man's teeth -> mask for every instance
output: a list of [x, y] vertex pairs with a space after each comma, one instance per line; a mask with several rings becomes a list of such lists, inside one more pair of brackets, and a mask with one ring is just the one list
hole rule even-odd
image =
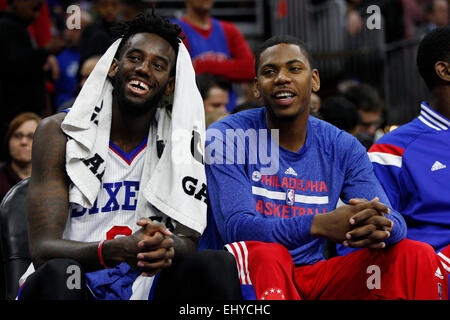
[[130, 83], [130, 85], [134, 86], [142, 90], [149, 90], [149, 89], [148, 85], [140, 81], [136, 80], [131, 80]]
[[283, 99], [290, 98], [294, 96], [294, 94], [289, 92], [280, 92], [282, 93], [278, 93], [274, 96], [278, 99]]

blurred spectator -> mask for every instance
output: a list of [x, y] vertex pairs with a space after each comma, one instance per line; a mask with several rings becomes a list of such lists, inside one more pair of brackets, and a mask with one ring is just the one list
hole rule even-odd
[[230, 85], [228, 81], [222, 77], [210, 74], [201, 74], [196, 76], [197, 85], [204, 102], [205, 114], [218, 111], [223, 112], [227, 112], [226, 107], [229, 101], [228, 92], [230, 88]]
[[417, 27], [424, 23], [425, 19], [424, 11], [425, 5], [431, 0], [401, 0], [402, 5], [403, 7], [404, 15], [403, 15], [405, 27], [405, 38], [410, 38], [415, 37], [418, 33]]
[[35, 41], [38, 47], [43, 48], [52, 38], [52, 32], [53, 22], [50, 15], [48, 4], [47, 0], [43, 0], [38, 16], [34, 22], [28, 26], [28, 30], [31, 36]]
[[11, 121], [5, 139], [5, 148], [8, 155], [8, 161], [0, 169], [0, 203], [11, 187], [12, 187], [23, 179], [30, 177], [31, 173], [31, 156], [33, 136], [36, 129], [41, 119], [36, 113], [26, 112], [17, 116]]
[[63, 110], [67, 109], [71, 107], [75, 101], [76, 97], [83, 86], [88, 77], [101, 57], [102, 56], [92, 56], [83, 62], [77, 73], [77, 87], [75, 93], [75, 95], [68, 100], [64, 102], [57, 108], [56, 112], [59, 112]]
[[384, 107], [383, 102], [377, 90], [373, 87], [367, 84], [359, 84], [359, 85], [350, 87], [344, 94], [347, 99], [355, 105], [359, 113], [360, 121], [357, 135], [356, 137], [368, 150], [374, 142], [376, 130], [378, 129], [382, 121], [382, 114]]
[[319, 95], [313, 92], [312, 91], [311, 98], [311, 109], [310, 107], [311, 114], [316, 115], [320, 113], [321, 103], [321, 99]]
[[80, 42], [80, 59], [81, 63], [91, 56], [104, 54], [112, 42], [115, 38], [115, 35], [111, 28], [118, 20], [119, 12], [120, 14], [119, 0], [94, 0], [93, 9], [97, 16], [94, 22], [86, 27], [83, 31]]
[[146, 1], [142, 0], [121, 0], [120, 3], [120, 10], [119, 19], [122, 20], [131, 20], [137, 15], [141, 13], [144, 13], [148, 7], [148, 5]]
[[353, 79], [346, 79], [339, 81], [339, 83], [337, 85], [337, 90], [339, 94], [343, 94], [349, 90], [352, 87], [359, 85], [359, 82]]
[[[48, 1], [52, 0], [47, 0], [43, 2], [41, 8], [40, 8], [38, 16], [35, 21], [28, 26], [28, 30], [31, 36], [36, 43], [38, 47], [43, 47], [51, 40], [52, 36], [53, 19], [51, 15]], [[0, 11], [4, 11], [8, 8], [8, 0], [0, 0]], [[13, 1], [9, 0], [9, 3]]]
[[[190, 52], [195, 70], [197, 74], [208, 73], [219, 75], [224, 77], [233, 83], [238, 83], [248, 81], [253, 81], [254, 75], [254, 57], [252, 52], [244, 37], [239, 30], [234, 24], [211, 17], [211, 11], [214, 1], [212, 0], [185, 0], [186, 9], [186, 13], [181, 20], [173, 20], [172, 22], [179, 24], [182, 29], [185, 36], [184, 43]], [[230, 111], [236, 106], [237, 102], [236, 94], [230, 91], [230, 96], [227, 110]]]
[[418, 34], [419, 36], [423, 36], [434, 29], [438, 27], [443, 27], [449, 25], [449, 4], [447, 0], [431, 0], [425, 7], [425, 12], [426, 23], [423, 27], [419, 29]]
[[[55, 88], [54, 99], [56, 110], [60, 107], [62, 103], [66, 102], [75, 96], [78, 85], [78, 80], [77, 75], [79, 67], [80, 58], [79, 45], [81, 34], [86, 25], [90, 23], [91, 19], [88, 13], [84, 11], [81, 11], [80, 23], [81, 22], [80, 28], [70, 29], [66, 27], [64, 31], [64, 39], [66, 42], [67, 48], [56, 57], [59, 66], [60, 72], [59, 78], [55, 81]], [[66, 19], [70, 19], [69, 15]]]
[[53, 31], [54, 34], [62, 34], [65, 26], [66, 16], [66, 10], [68, 6], [75, 2], [71, 0], [46, 0], [48, 8], [50, 19], [52, 23]]
[[207, 129], [212, 123], [213, 123], [229, 115], [228, 111], [218, 110], [217, 111], [213, 111], [206, 114], [205, 117], [205, 123]]
[[431, 0], [426, 7], [426, 17], [431, 29], [430, 31], [437, 27], [443, 27], [449, 25], [449, 4], [447, 0]]
[[[405, 27], [403, 17], [403, 6], [401, 1], [383, 0], [346, 0], [348, 5], [347, 22], [347, 27], [350, 27], [349, 32], [356, 32], [356, 33], [364, 27], [364, 22], [368, 16], [367, 9], [370, 5], [377, 5], [380, 9], [384, 22], [384, 27], [386, 42], [389, 43], [394, 41], [403, 39], [405, 36]], [[361, 17], [357, 17], [358, 14]]]
[[361, 15], [358, 11], [354, 10], [350, 10], [347, 14], [347, 18], [346, 25], [348, 33], [352, 36], [353, 36], [359, 33], [362, 29], [364, 25]]
[[[378, 87], [382, 87], [383, 75], [383, 68], [378, 67], [385, 62], [385, 54], [381, 47], [387, 39], [385, 34], [387, 31], [385, 22], [381, 27], [381, 29], [369, 29], [366, 24], [370, 15], [367, 12], [367, 7], [377, 1], [362, 1], [351, 0], [348, 5], [346, 20], [346, 31], [344, 34], [344, 50], [348, 53], [344, 55], [344, 66], [342, 76], [347, 79], [355, 79], [361, 82], [366, 82]], [[384, 23], [386, 18], [383, 13], [383, 8], [380, 8]]]
[[100, 60], [101, 56], [92, 56], [83, 63], [78, 73], [79, 81], [79, 89], [81, 89], [92, 71], [99, 60]]
[[262, 98], [256, 98], [254, 92], [254, 83], [252, 82], [245, 82], [241, 83], [240, 88], [240, 90], [241, 88], [237, 102], [237, 104], [241, 104], [249, 102], [254, 102], [258, 103], [262, 105], [264, 103], [263, 102]]
[[319, 111], [322, 119], [332, 124], [338, 128], [347, 132], [356, 137], [358, 132], [359, 118], [359, 113], [354, 104], [344, 97], [340, 96], [336, 96], [325, 99]]
[[44, 66], [48, 61], [51, 53], [59, 53], [64, 47], [64, 42], [60, 39], [54, 38], [47, 43], [44, 48], [36, 48], [27, 30], [27, 26], [33, 22], [39, 14], [43, 0], [11, 0], [8, 4], [7, 12], [0, 12], [0, 42], [2, 46], [0, 53], [0, 87], [1, 137], [3, 138], [5, 131], [13, 117], [24, 111], [31, 111], [43, 115], [47, 105], [45, 85], [45, 77]]

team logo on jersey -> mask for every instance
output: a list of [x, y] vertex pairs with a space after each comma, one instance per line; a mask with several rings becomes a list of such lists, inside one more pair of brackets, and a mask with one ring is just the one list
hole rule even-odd
[[260, 298], [260, 300], [286, 300], [283, 290], [282, 290], [278, 288], [270, 288], [264, 292]]
[[286, 175], [292, 175], [297, 176], [297, 174], [293, 168], [291, 167], [289, 167], [285, 172]]
[[432, 171], [434, 171], [446, 168], [446, 165], [443, 164], [438, 161], [435, 161], [435, 162], [432, 167], [431, 170]]
[[258, 171], [254, 171], [252, 174], [252, 180], [255, 182], [257, 182], [261, 180], [261, 173]]
[[289, 205], [293, 205], [295, 201], [294, 202], [295, 196], [295, 194], [293, 189], [288, 189], [286, 192], [286, 204]]

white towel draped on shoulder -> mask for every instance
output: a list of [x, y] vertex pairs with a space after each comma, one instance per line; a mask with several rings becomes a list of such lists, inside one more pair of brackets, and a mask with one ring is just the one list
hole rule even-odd
[[[201, 150], [205, 140], [205, 124], [203, 102], [195, 83], [195, 74], [189, 54], [182, 42], [180, 41], [176, 67], [175, 87], [172, 112], [159, 108], [155, 117], [157, 123], [156, 136], [152, 126], [149, 133], [149, 141], [165, 143], [162, 154], [158, 155], [156, 145], [151, 146], [152, 152], [147, 153], [141, 180], [141, 185], [137, 210], [138, 218], [152, 216], [153, 207], [182, 224], [202, 234], [206, 224], [206, 202], [204, 198], [191, 195], [182, 184], [188, 181], [197, 181], [196, 185], [198, 190], [206, 186], [206, 178], [201, 156]], [[69, 201], [87, 208], [92, 208], [102, 183], [101, 179], [105, 169], [109, 143], [112, 113], [112, 85], [107, 76], [109, 69], [121, 40], [120, 39], [113, 43], [99, 61], [84, 85], [73, 106], [61, 125], [63, 131], [68, 137], [66, 155], [66, 171], [73, 185], [69, 192]]]

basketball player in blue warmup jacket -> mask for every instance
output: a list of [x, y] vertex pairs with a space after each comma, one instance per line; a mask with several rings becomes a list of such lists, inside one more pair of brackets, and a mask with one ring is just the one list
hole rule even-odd
[[407, 224], [407, 238], [422, 241], [431, 245], [441, 257], [446, 270], [450, 273], [450, 247], [444, 249], [450, 245], [450, 26], [435, 29], [425, 36], [418, 47], [417, 62], [418, 69], [430, 92], [430, 101], [421, 103], [420, 114], [417, 118], [387, 134], [374, 144], [369, 151], [369, 156], [373, 164], [375, 173], [382, 185], [393, 207], [403, 215]]
[[[435, 277], [435, 272], [441, 268], [440, 261], [431, 247], [424, 243], [406, 239], [406, 224], [402, 216], [390, 206], [389, 201], [374, 174], [365, 148], [351, 135], [323, 121], [309, 115], [311, 93], [320, 90], [319, 70], [313, 68], [308, 50], [300, 40], [289, 36], [275, 36], [264, 42], [256, 56], [256, 74], [254, 91], [257, 98], [263, 97], [266, 107], [236, 113], [216, 122], [208, 128], [205, 152], [210, 211], [207, 229], [201, 238], [201, 247], [227, 248], [236, 257], [242, 286], [251, 285], [254, 289], [254, 299], [446, 299], [447, 276]], [[325, 260], [323, 256], [324, 238], [354, 248], [364, 248], [346, 255]], [[367, 284], [367, 276], [373, 266], [380, 267], [380, 286], [376, 288]], [[336, 209], [339, 197], [347, 204]], [[251, 290], [244, 290], [245, 298], [252, 297]]]
[[[44, 120], [36, 133], [34, 141], [33, 168], [28, 197], [28, 215], [30, 251], [36, 271], [28, 277], [20, 291], [20, 299], [85, 299], [91, 297], [84, 280], [80, 288], [67, 288], [67, 266], [78, 265], [85, 273], [119, 265], [125, 262], [140, 275], [149, 276], [160, 274], [152, 291], [154, 299], [239, 299], [240, 293], [234, 260], [231, 255], [224, 256], [222, 252], [209, 251], [206, 255], [196, 253], [197, 236], [185, 229], [179, 236], [169, 231], [170, 225], [158, 224], [149, 219], [142, 219], [133, 227], [135, 231], [113, 226], [117, 215], [125, 215], [123, 207], [99, 211], [100, 206], [88, 210], [74, 210], [69, 203], [68, 190], [69, 181], [65, 168], [66, 146], [67, 138], [62, 131], [60, 125], [66, 114], [60, 113]], [[110, 151], [106, 161], [122, 161], [122, 171], [129, 177], [137, 167], [130, 166], [142, 160], [142, 153], [156, 145], [147, 146], [147, 136], [160, 99], [174, 90], [176, 60], [181, 29], [164, 19], [148, 12], [122, 24], [119, 31], [123, 38], [108, 75], [114, 87], [112, 105], [112, 119], [110, 135]], [[131, 181], [116, 182], [126, 188], [124, 203], [129, 207], [137, 201], [137, 182], [132, 176]], [[72, 220], [83, 215], [87, 218], [84, 226], [70, 227]], [[137, 80], [144, 84], [137, 95], [131, 87], [131, 83]], [[87, 223], [95, 216], [103, 220], [98, 223]], [[84, 241], [75, 236], [75, 232], [84, 232]], [[127, 299], [131, 296], [121, 296], [120, 287], [116, 297]], [[100, 195], [109, 187], [104, 183]], [[106, 234], [109, 241], [100, 241]], [[112, 237], [117, 234], [125, 235], [121, 237]], [[103, 180], [108, 174], [106, 169]]]
[[[307, 63], [294, 60], [289, 70], [292, 75], [280, 74], [274, 81], [273, 93], [267, 93], [274, 102], [282, 106], [272, 109], [268, 107], [255, 109], [238, 113], [230, 116], [211, 126], [207, 133], [206, 156], [213, 154], [207, 161], [206, 169], [211, 206], [220, 234], [221, 244], [244, 238], [256, 238], [266, 242], [279, 242], [290, 249], [295, 263], [308, 264], [322, 260], [323, 239], [314, 239], [308, 231], [311, 227], [313, 219], [335, 209], [340, 196], [348, 203], [351, 198], [372, 199], [379, 196], [379, 202], [389, 204], [379, 183], [373, 174], [364, 149], [359, 142], [350, 135], [325, 122], [311, 116], [303, 110], [294, 110], [293, 104], [302, 103], [311, 93], [307, 90], [317, 91], [321, 85], [317, 70], [313, 69], [311, 85], [304, 80], [300, 69]], [[278, 169], [275, 173], [265, 174], [262, 168], [270, 166], [261, 162], [261, 150], [254, 148], [253, 153], [257, 155], [257, 163], [250, 162], [252, 151], [245, 149], [246, 164], [223, 165], [213, 157], [215, 153], [228, 159], [229, 147], [233, 141], [228, 141], [227, 129], [238, 128], [244, 130], [266, 130], [275, 125], [280, 126], [280, 138], [279, 157], [273, 160], [278, 162]], [[384, 232], [380, 232], [378, 241], [365, 239], [364, 243], [378, 248], [382, 245], [398, 242], [406, 235], [403, 218], [397, 212], [392, 212], [388, 217], [395, 222], [388, 238]], [[302, 145], [295, 142], [295, 133], [285, 133], [280, 123], [273, 124], [269, 122], [274, 112], [274, 117], [293, 119], [300, 111], [307, 120]], [[240, 217], [232, 212], [239, 202], [240, 206], [251, 208], [258, 218], [245, 215]], [[301, 46], [301, 42], [289, 38], [279, 40], [294, 46]], [[222, 151], [212, 150], [217, 144], [217, 140], [224, 143]], [[259, 71], [262, 77], [269, 78], [265, 73], [276, 73], [267, 67], [268, 71]], [[268, 134], [267, 148], [271, 149], [273, 142]], [[241, 136], [236, 141], [246, 143], [245, 137]], [[292, 245], [305, 241], [309, 242], [304, 246]], [[237, 185], [247, 192], [236, 192]], [[259, 98], [265, 88], [259, 90], [256, 94]], [[264, 143], [264, 137], [258, 136], [259, 142]], [[307, 56], [307, 51], [301, 47], [301, 51]], [[258, 69], [259, 57], [255, 62]], [[246, 225], [251, 222], [252, 227]]]

